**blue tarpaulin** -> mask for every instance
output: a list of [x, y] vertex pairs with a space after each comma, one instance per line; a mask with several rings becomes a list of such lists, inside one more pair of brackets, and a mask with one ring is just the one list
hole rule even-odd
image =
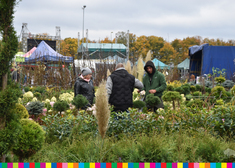
[[41, 41], [39, 45], [38, 45], [36, 50], [32, 53], [30, 57], [26, 58], [25, 57], [25, 62], [29, 62], [33, 63], [38, 62], [59, 62], [72, 63], [73, 61], [73, 57], [65, 56], [62, 55], [53, 50], [45, 41]]
[[193, 46], [189, 48], [190, 64], [190, 74], [194, 74], [194, 75], [198, 76], [206, 74], [213, 74], [212, 70], [213, 66], [215, 68], [219, 68], [220, 70], [225, 69], [226, 69], [226, 77], [227, 79], [231, 79], [233, 78], [233, 74], [235, 71], [235, 46], [209, 46], [208, 44], [204, 44], [200, 46]]

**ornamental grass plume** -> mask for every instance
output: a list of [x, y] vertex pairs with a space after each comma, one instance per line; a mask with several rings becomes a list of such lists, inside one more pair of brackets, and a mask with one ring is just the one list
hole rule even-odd
[[131, 74], [132, 74], [131, 69], [131, 64], [129, 60], [128, 60], [126, 64], [125, 63], [125, 68], [128, 73]]
[[137, 69], [136, 65], [133, 65], [132, 71], [132, 75], [136, 77], [134, 78], [137, 78]]
[[145, 59], [145, 64], [146, 62], [151, 60], [151, 50], [149, 50]]
[[96, 117], [98, 121], [98, 130], [102, 138], [104, 138], [106, 132], [108, 128], [108, 124], [110, 116], [110, 111], [108, 106], [108, 102], [106, 86], [106, 82], [104, 81], [102, 81], [99, 86], [99, 89], [97, 90], [96, 99], [96, 104], [95, 102], [96, 108]]
[[137, 67], [138, 79], [142, 82], [143, 77], [144, 73], [144, 66], [142, 56], [140, 56], [138, 60]]
[[110, 70], [108, 68], [107, 70], [107, 76], [108, 78], [111, 74]]

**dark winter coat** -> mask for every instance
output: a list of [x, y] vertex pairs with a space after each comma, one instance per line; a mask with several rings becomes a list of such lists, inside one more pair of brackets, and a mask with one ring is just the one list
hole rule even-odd
[[[145, 66], [144, 68], [147, 73], [146, 74], [143, 79], [144, 89], [146, 93], [145, 95], [146, 97], [149, 93], [150, 95], [149, 90], [153, 90], [152, 89], [156, 90], [155, 96], [161, 97], [163, 92], [166, 88], [167, 86], [166, 82], [165, 77], [162, 73], [157, 71], [152, 61], [148, 61]], [[150, 75], [147, 71], [147, 67], [150, 66], [153, 68], [153, 73], [151, 74]], [[151, 78], [151, 83], [150, 81]]]
[[74, 94], [75, 98], [78, 94], [84, 95], [82, 96], [86, 97], [90, 104], [91, 105], [93, 104], [93, 100], [95, 96], [94, 91], [93, 81], [91, 80], [88, 82], [84, 80], [80, 77], [78, 77], [75, 83], [74, 88]]
[[133, 105], [132, 94], [134, 88], [135, 82], [135, 78], [134, 76], [129, 74], [125, 69], [121, 69], [113, 72], [110, 76], [110, 77], [112, 80], [112, 84], [113, 84], [112, 88], [112, 92], [109, 98], [109, 102], [110, 104], [115, 106], [115, 109], [123, 111], [125, 111], [130, 107]]

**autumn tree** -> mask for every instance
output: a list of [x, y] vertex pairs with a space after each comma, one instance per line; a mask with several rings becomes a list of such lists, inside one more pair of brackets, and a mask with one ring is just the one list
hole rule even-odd
[[176, 52], [173, 47], [172, 47], [170, 43], [166, 42], [162, 48], [160, 49], [159, 54], [159, 58], [160, 56], [159, 60], [160, 60], [166, 64], [174, 63], [175, 65], [176, 61]]
[[160, 49], [163, 47], [165, 42], [163, 38], [162, 37], [152, 36], [148, 36], [147, 38], [149, 42], [150, 48], [149, 48], [152, 52], [153, 57], [157, 57], [159, 54]]
[[135, 51], [139, 54], [137, 55], [142, 55], [144, 59], [146, 57], [147, 53], [150, 49], [150, 44], [148, 39], [147, 36], [139, 36], [141, 37], [137, 37], [137, 39], [135, 43], [135, 47], [134, 45]]
[[68, 56], [75, 56], [76, 52], [77, 54], [78, 44], [78, 39], [76, 38], [72, 38], [68, 37], [70, 38], [65, 38], [65, 39], [61, 41], [61, 49], [60, 53], [63, 55]]

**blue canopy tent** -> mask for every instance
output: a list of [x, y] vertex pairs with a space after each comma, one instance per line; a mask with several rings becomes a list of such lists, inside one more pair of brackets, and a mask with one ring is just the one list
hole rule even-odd
[[212, 70], [213, 66], [215, 68], [219, 68], [220, 70], [225, 69], [226, 69], [226, 77], [227, 79], [231, 79], [233, 78], [233, 74], [235, 71], [235, 46], [209, 46], [209, 44], [202, 44], [204, 45], [197, 46], [193, 46], [189, 48], [190, 64], [190, 74], [194, 74], [195, 76], [199, 76], [205, 74], [213, 73]]
[[25, 57], [25, 62], [31, 63], [40, 62], [45, 62], [49, 63], [53, 62], [57, 62], [72, 63], [73, 61], [73, 57], [65, 56], [62, 55], [53, 50], [45, 41], [41, 41], [39, 45], [38, 45], [36, 50], [32, 53], [30, 57], [26, 58]]
[[190, 61], [190, 59], [186, 58], [184, 61], [177, 65], [177, 68], [180, 69], [189, 69]]
[[156, 67], [157, 69], [159, 67], [161, 69], [167, 68], [168, 69], [171, 67], [167, 65], [155, 58], [152, 60], [152, 61]]

